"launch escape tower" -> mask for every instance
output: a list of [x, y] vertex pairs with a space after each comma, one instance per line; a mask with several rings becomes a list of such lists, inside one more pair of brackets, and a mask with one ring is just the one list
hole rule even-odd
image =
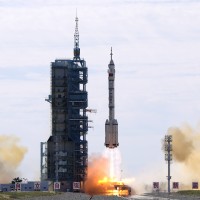
[[[75, 20], [76, 24], [74, 38], [74, 59], [57, 59], [51, 63], [51, 94], [47, 100], [47, 101], [51, 103], [52, 121], [52, 133], [47, 142], [47, 147], [46, 154], [41, 150], [41, 155], [46, 156], [47, 160], [46, 170], [47, 168], [47, 179], [56, 182], [61, 182], [61, 190], [66, 191], [73, 191], [73, 182], [79, 182], [82, 190], [87, 174], [88, 156], [88, 152], [86, 136], [88, 129], [88, 118], [86, 114], [88, 103], [88, 95], [86, 89], [87, 80], [88, 73], [85, 60], [80, 58], [79, 37], [78, 24], [78, 20], [77, 16]], [[42, 175], [42, 166], [45, 166], [41, 164], [41, 177]], [[42, 164], [42, 157], [41, 162]]]

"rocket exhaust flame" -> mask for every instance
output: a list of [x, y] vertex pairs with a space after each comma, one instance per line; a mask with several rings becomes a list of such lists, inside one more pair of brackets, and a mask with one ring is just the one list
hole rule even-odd
[[120, 174], [116, 171], [121, 168], [120, 167], [120, 166], [116, 167], [116, 165], [120, 165], [121, 162], [120, 155], [119, 151], [114, 151], [114, 149], [106, 149], [104, 156], [98, 155], [94, 155], [90, 157], [89, 162], [88, 172], [88, 176], [87, 180], [85, 184], [85, 192], [91, 195], [95, 195], [99, 194], [106, 195], [111, 195], [126, 196], [130, 195], [130, 191], [131, 189], [121, 181], [118, 179], [119, 175]]
[[104, 156], [109, 160], [109, 177], [112, 179], [121, 180], [121, 154], [118, 148], [113, 149], [107, 148], [106, 148], [104, 152]]
[[85, 185], [85, 192], [91, 195], [100, 194], [105, 193], [105, 192], [104, 188], [100, 187], [99, 186], [98, 181], [103, 178], [106, 177], [108, 177], [109, 171], [109, 164], [108, 159], [102, 156], [98, 155], [92, 155], [89, 160], [88, 174], [87, 179]]

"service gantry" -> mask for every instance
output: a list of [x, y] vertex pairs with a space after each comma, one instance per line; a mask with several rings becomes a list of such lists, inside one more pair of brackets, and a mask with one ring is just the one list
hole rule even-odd
[[[88, 103], [88, 94], [86, 90], [86, 86], [88, 79], [88, 71], [85, 60], [80, 58], [80, 56], [78, 22], [78, 18], [76, 15], [75, 22], [76, 22], [74, 38], [74, 55], [73, 59], [57, 59], [51, 63], [51, 94], [46, 100], [51, 103], [51, 108], [52, 116], [51, 120], [52, 128], [52, 132], [47, 142], [47, 152], [40, 155], [46, 155], [47, 161], [46, 169], [47, 173], [47, 179], [56, 182], [60, 182], [61, 191], [70, 191], [79, 190], [78, 187], [80, 183], [80, 190], [84, 190], [84, 184], [87, 175], [88, 157], [88, 146], [86, 136], [88, 129], [88, 118], [86, 114]], [[75, 182], [76, 190], [73, 186]], [[45, 166], [45, 164], [41, 164], [41, 166]], [[41, 159], [41, 161], [45, 159]]]

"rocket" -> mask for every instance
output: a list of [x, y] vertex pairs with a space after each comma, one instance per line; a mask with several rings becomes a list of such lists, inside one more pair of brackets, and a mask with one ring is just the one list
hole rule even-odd
[[109, 148], [116, 148], [118, 145], [119, 147], [118, 138], [118, 123], [116, 119], [115, 118], [115, 97], [114, 93], [115, 85], [114, 86], [115, 78], [115, 66], [112, 58], [113, 54], [112, 51], [112, 47], [111, 50], [111, 58], [110, 62], [108, 66], [108, 84], [109, 96], [108, 101], [109, 99], [109, 106], [108, 104], [109, 110], [109, 119], [106, 120], [105, 125], [105, 146]]

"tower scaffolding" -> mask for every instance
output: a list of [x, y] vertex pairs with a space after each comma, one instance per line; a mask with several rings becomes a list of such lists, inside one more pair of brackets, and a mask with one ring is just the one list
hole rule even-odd
[[88, 80], [88, 70], [84, 59], [80, 58], [79, 38], [78, 23], [78, 18], [76, 17], [76, 22], [74, 38], [74, 55], [73, 59], [57, 59], [51, 63], [51, 94], [47, 100], [51, 105], [51, 109], [52, 115], [51, 120], [52, 128], [52, 132], [47, 142], [47, 178], [52, 181], [61, 183], [61, 191], [74, 191], [73, 184], [75, 182], [80, 184], [80, 190], [84, 190], [84, 183], [87, 177], [88, 157], [88, 145], [86, 137], [88, 130], [88, 118], [86, 113], [88, 105], [88, 94], [86, 89], [86, 85]]

